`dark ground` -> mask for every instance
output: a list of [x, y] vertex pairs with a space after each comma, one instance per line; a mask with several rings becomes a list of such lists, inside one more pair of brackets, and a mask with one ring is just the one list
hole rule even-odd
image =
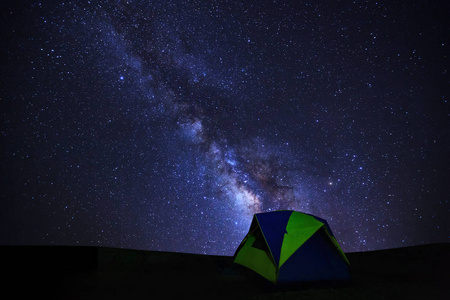
[[4, 295], [22, 299], [43, 297], [53, 299], [167, 299], [192, 297], [206, 299], [401, 299], [450, 299], [450, 243], [446, 243], [376, 251], [346, 254], [351, 264], [352, 281], [345, 284], [306, 285], [280, 289], [233, 263], [231, 257], [131, 250], [108, 248], [52, 246], [0, 246], [3, 264], [2, 270], [4, 274], [2, 281]]

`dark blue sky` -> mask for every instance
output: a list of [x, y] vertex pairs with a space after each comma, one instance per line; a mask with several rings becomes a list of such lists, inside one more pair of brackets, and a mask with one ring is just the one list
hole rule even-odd
[[448, 241], [449, 237], [449, 93], [449, 4], [444, 1], [337, 1], [325, 4], [321, 1], [93, 1], [13, 2], [0, 3], [2, 36], [1, 59], [1, 151], [2, 179], [0, 221], [0, 244], [37, 244], [90, 245], [231, 255], [247, 232], [253, 213], [281, 209], [294, 209], [326, 218], [344, 251], [360, 251]]

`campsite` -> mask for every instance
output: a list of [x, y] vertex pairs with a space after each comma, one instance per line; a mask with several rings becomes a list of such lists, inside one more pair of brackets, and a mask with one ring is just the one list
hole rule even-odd
[[113, 299], [450, 299], [450, 150], [450, 1], [314, 1], [146, 0], [32, 1], [1, 0], [1, 56], [0, 241], [3, 299]]
[[350, 277], [348, 268], [349, 262], [333, 234], [326, 220], [312, 215], [288, 210], [255, 214], [249, 231], [236, 251], [234, 258], [234, 262], [251, 269], [274, 284], [288, 285], [316, 281], [348, 281]]
[[189, 296], [204, 299], [448, 299], [450, 279], [450, 258], [450, 244], [446, 243], [364, 252], [346, 253], [350, 266], [351, 279], [347, 284], [337, 285], [300, 285], [282, 289], [234, 262], [232, 256], [218, 256], [98, 247], [54, 246], [1, 246], [1, 250], [6, 278], [4, 293], [8, 296], [11, 291], [15, 297], [29, 296], [50, 299], [184, 299]]

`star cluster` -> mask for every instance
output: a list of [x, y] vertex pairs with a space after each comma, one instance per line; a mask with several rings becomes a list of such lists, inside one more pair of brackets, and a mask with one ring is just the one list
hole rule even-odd
[[51, 244], [108, 246], [152, 250], [231, 255], [248, 230], [253, 213], [292, 208], [327, 219], [344, 251], [372, 250], [436, 242], [449, 242], [448, 220], [450, 191], [449, 138], [449, 4], [443, 2], [371, 1], [240, 1], [170, 1], [63, 1], [20, 3], [2, 3], [1, 107], [2, 177], [0, 224], [0, 244]]

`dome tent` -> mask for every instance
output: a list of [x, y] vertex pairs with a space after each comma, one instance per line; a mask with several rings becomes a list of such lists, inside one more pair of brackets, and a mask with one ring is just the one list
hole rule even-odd
[[260, 213], [254, 215], [249, 231], [237, 249], [234, 256], [234, 262], [250, 269], [274, 283], [312, 282], [319, 281], [337, 281], [350, 279], [348, 267], [349, 263], [344, 253], [337, 242], [327, 222], [315, 216], [294, 211], [273, 211], [275, 212]]

